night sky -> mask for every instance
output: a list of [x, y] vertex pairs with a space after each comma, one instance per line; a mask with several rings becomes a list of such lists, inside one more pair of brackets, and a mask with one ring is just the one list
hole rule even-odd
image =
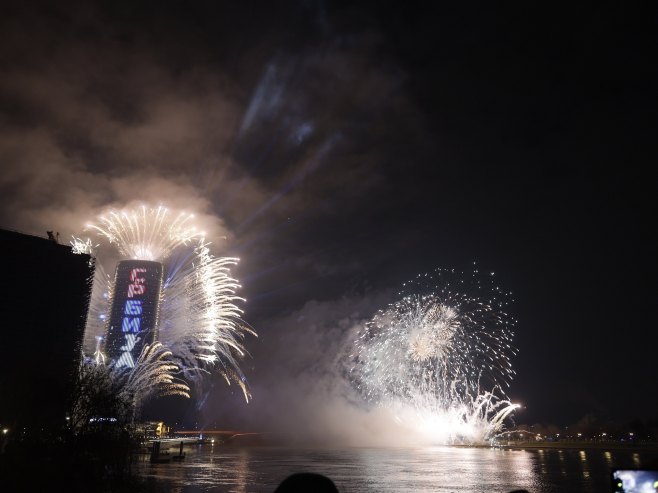
[[143, 201], [196, 211], [209, 232], [217, 254], [239, 256], [246, 319], [260, 335], [245, 342], [253, 357], [243, 363], [255, 398], [246, 406], [220, 381], [199, 407], [202, 421], [256, 429], [275, 425], [277, 417], [298, 408], [309, 422], [327, 420], [332, 408], [323, 389], [347, 330], [393, 300], [402, 282], [438, 267], [493, 272], [501, 287], [514, 293], [516, 376], [508, 395], [526, 407], [516, 414], [517, 422], [570, 424], [590, 412], [604, 419], [657, 418], [656, 228], [657, 98], [658, 12], [635, 2], [594, 2], [554, 5], [428, 2], [422, 7], [408, 3], [298, 2], [3, 2], [0, 21], [0, 226], [42, 236], [54, 229], [67, 238], [107, 206], [121, 207]]

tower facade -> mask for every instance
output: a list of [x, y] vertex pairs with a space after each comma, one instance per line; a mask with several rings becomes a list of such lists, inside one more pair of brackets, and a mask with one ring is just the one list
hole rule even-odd
[[117, 366], [134, 367], [144, 346], [157, 340], [157, 327], [163, 279], [163, 265], [158, 262], [139, 260], [127, 260], [118, 262], [116, 270], [112, 302], [105, 343], [105, 352], [110, 359], [115, 361]]

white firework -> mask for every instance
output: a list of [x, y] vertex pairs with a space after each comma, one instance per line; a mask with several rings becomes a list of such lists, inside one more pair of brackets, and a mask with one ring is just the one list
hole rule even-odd
[[[109, 244], [125, 259], [151, 260], [164, 263], [166, 272], [160, 300], [160, 313], [157, 330], [158, 340], [169, 353], [167, 358], [176, 366], [169, 371], [178, 371], [190, 382], [200, 387], [205, 374], [219, 373], [229, 384], [235, 383], [241, 388], [246, 399], [251, 397], [238, 361], [246, 354], [243, 344], [245, 334], [257, 334], [241, 319], [242, 311], [237, 305], [245, 300], [235, 294], [240, 287], [239, 282], [231, 277], [230, 268], [238, 263], [238, 258], [214, 257], [202, 233], [192, 224], [193, 214], [175, 213], [163, 207], [152, 208], [144, 205], [134, 210], [109, 210], [99, 218], [98, 223], [87, 224], [87, 232], [94, 234], [99, 243], [87, 238], [74, 238], [72, 244], [75, 251], [101, 257]], [[112, 280], [102, 268], [102, 258], [98, 258], [85, 336], [85, 347], [88, 354], [95, 350], [95, 361], [105, 358], [99, 350], [97, 340], [104, 337], [112, 298]]]
[[164, 284], [160, 325], [160, 341], [172, 349], [175, 359], [180, 363], [186, 377], [199, 383], [204, 375], [216, 370], [229, 384], [235, 382], [248, 400], [249, 394], [238, 360], [245, 356], [243, 341], [246, 334], [257, 335], [241, 320], [242, 310], [235, 304], [245, 300], [234, 294], [240, 286], [237, 280], [231, 277], [230, 267], [237, 264], [238, 258], [215, 257], [211, 254], [207, 244], [200, 242], [191, 253], [190, 257], [181, 268], [172, 270]]
[[119, 253], [127, 258], [139, 260], [160, 260], [169, 257], [173, 250], [182, 245], [186, 245], [195, 239], [202, 239], [204, 234], [189, 223], [195, 215], [181, 212], [174, 215], [165, 207], [161, 206], [154, 208], [143, 205], [137, 209], [120, 211], [111, 210], [100, 216], [98, 224], [91, 223], [87, 225], [87, 229], [95, 231], [117, 247]]
[[112, 362], [108, 364], [84, 364], [80, 367], [71, 409], [71, 427], [78, 432], [82, 432], [93, 423], [111, 420], [126, 423], [133, 422], [143, 402], [154, 396], [178, 395], [184, 397], [190, 397], [190, 388], [185, 382], [175, 376], [179, 371], [178, 366], [171, 362], [171, 353], [158, 342], [143, 348], [134, 367], [119, 366]]
[[179, 372], [179, 367], [171, 361], [172, 353], [159, 343], [154, 343], [143, 348], [136, 364], [133, 368], [111, 364], [109, 368], [111, 377], [117, 388], [119, 396], [132, 404], [134, 409], [139, 409], [142, 403], [152, 397], [160, 396], [176, 395], [189, 398], [190, 387], [174, 375]]
[[95, 269], [85, 329], [83, 348], [89, 354], [93, 348], [95, 362], [105, 361], [105, 357], [101, 351], [109, 310], [109, 302], [112, 296], [113, 284], [111, 278], [105, 270], [103, 264], [96, 259], [100, 245], [93, 243], [89, 237], [84, 239], [74, 236], [71, 241], [73, 253], [90, 255]]
[[[375, 315], [358, 333], [354, 349], [348, 360], [349, 379], [361, 395], [374, 406], [391, 409], [400, 423], [415, 429], [431, 441], [444, 443], [463, 442], [469, 443], [482, 442], [493, 437], [502, 430], [503, 421], [516, 406], [507, 400], [502, 387], [508, 387], [514, 374], [509, 357], [515, 352], [511, 345], [513, 320], [505, 311], [510, 296], [491, 284], [487, 297], [482, 296], [484, 285], [475, 272], [470, 284], [477, 290], [478, 296], [453, 291], [453, 283], [464, 287], [464, 279], [452, 271], [437, 270], [433, 275], [422, 276], [407, 285], [401, 299]], [[451, 283], [449, 278], [455, 278], [457, 282]]]

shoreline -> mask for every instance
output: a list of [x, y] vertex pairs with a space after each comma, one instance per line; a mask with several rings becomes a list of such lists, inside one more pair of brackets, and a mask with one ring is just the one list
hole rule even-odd
[[658, 443], [654, 444], [630, 444], [609, 442], [605, 443], [587, 442], [521, 442], [519, 443], [510, 443], [493, 445], [492, 448], [499, 448], [508, 450], [541, 449], [545, 449], [594, 450], [615, 450], [638, 451], [654, 451], [658, 452]]

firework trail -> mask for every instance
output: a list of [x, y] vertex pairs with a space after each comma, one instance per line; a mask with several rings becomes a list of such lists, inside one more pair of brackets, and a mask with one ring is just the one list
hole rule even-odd
[[85, 328], [85, 339], [83, 343], [83, 348], [90, 352], [91, 346], [94, 343], [94, 357], [97, 362], [104, 361], [104, 356], [101, 350], [102, 346], [103, 336], [105, 331], [113, 285], [111, 277], [106, 272], [102, 263], [95, 260], [100, 244], [94, 244], [90, 238], [83, 239], [74, 236], [71, 242], [73, 253], [90, 255], [92, 258], [91, 262], [94, 267], [94, 275]]
[[493, 437], [502, 430], [503, 421], [516, 406], [507, 401], [504, 391], [514, 376], [510, 360], [515, 351], [511, 344], [515, 322], [506, 312], [512, 293], [506, 293], [475, 271], [468, 278], [453, 271], [438, 269], [434, 273], [423, 275], [405, 285], [400, 300], [379, 312], [359, 330], [347, 364], [348, 378], [357, 392], [372, 405], [391, 409], [399, 422], [417, 431], [432, 441], [444, 443], [464, 442], [469, 443], [482, 442]]
[[173, 375], [178, 372], [179, 367], [171, 361], [172, 353], [159, 343], [154, 343], [153, 345], [144, 347], [136, 364], [133, 368], [111, 364], [109, 368], [111, 378], [119, 390], [118, 395], [132, 403], [134, 409], [140, 409], [141, 403], [155, 396], [177, 395], [189, 398], [190, 387]]
[[143, 402], [154, 396], [178, 395], [184, 397], [189, 397], [190, 388], [187, 384], [174, 376], [179, 369], [170, 359], [171, 353], [159, 343], [144, 347], [138, 358], [137, 364], [131, 368], [116, 365], [114, 361], [107, 364], [82, 364], [79, 370], [77, 390], [74, 395], [71, 411], [72, 427], [79, 431], [97, 420], [118, 420], [122, 422], [133, 422]]
[[174, 249], [180, 246], [189, 244], [195, 239], [202, 239], [204, 234], [189, 223], [195, 215], [180, 212], [174, 216], [166, 207], [151, 208], [144, 205], [138, 209], [121, 211], [111, 210], [99, 218], [99, 224], [87, 224], [87, 230], [95, 231], [117, 247], [119, 253], [127, 258], [143, 260], [160, 260], [168, 258]]
[[[246, 334], [257, 335], [241, 319], [242, 311], [237, 305], [244, 300], [235, 294], [241, 285], [231, 277], [230, 268], [238, 263], [238, 259], [213, 256], [203, 234], [192, 224], [193, 214], [174, 213], [163, 207], [152, 208], [145, 205], [133, 210], [111, 210], [102, 215], [96, 223], [88, 224], [86, 230], [94, 235], [96, 242], [89, 238], [73, 238], [72, 244], [75, 251], [102, 258], [104, 248], [112, 247], [124, 259], [158, 261], [166, 264], [166, 273], [162, 290], [157, 328], [158, 339], [167, 354], [165, 358], [173, 364], [166, 370], [172, 378], [178, 372], [199, 389], [206, 374], [219, 373], [229, 384], [235, 383], [241, 388], [246, 399], [250, 397], [245, 378], [239, 367], [239, 361], [245, 354], [243, 343]], [[98, 342], [104, 338], [111, 306], [113, 282], [98, 260], [85, 335], [85, 349], [88, 354], [94, 353], [94, 360], [98, 362], [105, 359]], [[145, 365], [145, 360], [140, 360], [140, 365]]]

